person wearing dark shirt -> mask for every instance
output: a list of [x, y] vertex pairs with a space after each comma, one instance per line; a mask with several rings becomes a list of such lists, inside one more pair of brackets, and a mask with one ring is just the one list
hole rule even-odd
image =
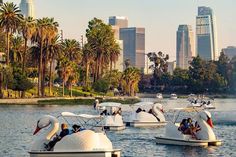
[[54, 139], [47, 144], [45, 144], [45, 146], [46, 150], [51, 151], [52, 151], [53, 148], [57, 142], [61, 140], [61, 139], [67, 135], [69, 135], [70, 131], [68, 128], [68, 125], [64, 123], [62, 123], [61, 126], [61, 131], [59, 135], [56, 135], [56, 137], [54, 137]]

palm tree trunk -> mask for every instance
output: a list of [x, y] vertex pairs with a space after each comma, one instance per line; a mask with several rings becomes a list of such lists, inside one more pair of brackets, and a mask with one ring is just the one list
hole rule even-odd
[[49, 77], [49, 95], [52, 96], [52, 63], [53, 59], [51, 59], [50, 62]]
[[22, 71], [24, 75], [25, 72], [25, 64], [26, 60], [27, 48], [27, 38], [23, 39], [25, 40], [24, 45], [24, 51], [23, 56], [23, 60]]
[[[42, 76], [43, 72], [42, 67], [43, 62], [42, 64], [43, 60], [43, 41], [41, 38], [40, 47], [40, 54], [39, 67], [39, 71], [38, 86], [38, 95], [39, 97], [42, 96], [42, 88], [41, 90], [42, 86]], [[42, 31], [41, 32], [42, 34]]]
[[6, 64], [9, 65], [9, 58], [10, 44], [10, 33], [8, 29], [7, 32], [7, 53], [6, 60]]
[[0, 72], [0, 98], [3, 98], [2, 85], [2, 79], [3, 81], [2, 76], [2, 72]]
[[70, 85], [70, 97], [72, 97], [72, 82]]
[[65, 85], [65, 81], [63, 77], [63, 84], [62, 88], [63, 86], [62, 90], [63, 88], [62, 95], [64, 98], [64, 93]]
[[85, 84], [86, 88], [88, 85], [89, 71], [89, 63], [87, 59], [86, 66], [86, 73]]

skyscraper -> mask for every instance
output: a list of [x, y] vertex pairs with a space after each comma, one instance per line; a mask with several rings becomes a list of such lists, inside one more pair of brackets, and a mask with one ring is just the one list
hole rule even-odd
[[143, 71], [145, 67], [145, 28], [129, 27], [131, 28], [121, 28], [120, 31], [120, 39], [123, 40], [124, 45], [123, 50], [124, 56], [124, 60], [129, 59], [130, 59], [131, 65], [136, 67], [142, 70]]
[[128, 18], [123, 16], [113, 16], [109, 17], [109, 24], [113, 26], [118, 26], [120, 28], [127, 28], [128, 26]]
[[120, 39], [120, 28], [124, 28], [128, 27], [128, 19], [127, 17], [119, 16], [113, 16], [109, 17], [109, 24], [112, 25], [112, 29], [114, 33], [114, 34], [117, 44], [119, 44], [120, 48], [120, 54], [117, 61], [114, 66], [114, 69], [116, 69], [122, 72], [123, 72], [124, 68], [124, 63], [123, 48], [124, 44], [123, 46], [123, 40]]
[[202, 7], [198, 7], [198, 15], [196, 18], [196, 35], [197, 45], [196, 50], [198, 55], [202, 58], [206, 60], [218, 60], [219, 54], [218, 49], [217, 38], [216, 19], [211, 8], [203, 6]]
[[35, 18], [35, 12], [33, 0], [21, 0], [20, 7], [21, 12], [24, 16], [25, 17], [31, 17]]
[[189, 25], [179, 25], [177, 32], [176, 50], [176, 61], [177, 67], [184, 69], [188, 69], [189, 67], [189, 61], [191, 61], [192, 57], [193, 55], [194, 57], [194, 41], [192, 27]]

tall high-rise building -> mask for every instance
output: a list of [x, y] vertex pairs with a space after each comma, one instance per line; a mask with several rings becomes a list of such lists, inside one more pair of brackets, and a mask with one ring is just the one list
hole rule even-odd
[[123, 16], [113, 16], [109, 17], [109, 24], [113, 26], [118, 26], [120, 28], [124, 28], [128, 27], [128, 18]]
[[184, 69], [188, 69], [189, 67], [189, 63], [194, 55], [194, 40], [192, 28], [190, 25], [179, 25], [177, 32], [176, 49], [176, 61], [177, 67]]
[[25, 17], [31, 17], [35, 18], [35, 12], [33, 0], [21, 0], [20, 7], [21, 12], [24, 16]]
[[129, 59], [130, 59], [131, 65], [136, 67], [144, 71], [145, 65], [145, 28], [129, 27], [131, 28], [121, 28], [120, 31], [120, 39], [123, 40], [124, 45], [123, 50], [124, 56], [124, 60]]
[[219, 54], [218, 49], [217, 36], [216, 19], [212, 9], [208, 7], [202, 6], [203, 7], [198, 7], [198, 15], [196, 18], [196, 44], [197, 42], [196, 50], [197, 54], [202, 58], [206, 60], [218, 60]]

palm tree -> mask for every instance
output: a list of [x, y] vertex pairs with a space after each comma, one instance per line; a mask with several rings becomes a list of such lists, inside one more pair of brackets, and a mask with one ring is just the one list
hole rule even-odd
[[[79, 42], [74, 39], [64, 39], [66, 40], [62, 42], [63, 59], [62, 66], [64, 63], [63, 75], [63, 87], [66, 82], [67, 79], [68, 81], [68, 85], [71, 91], [71, 97], [72, 95], [72, 83], [76, 81], [77, 79], [77, 72], [78, 64], [80, 63], [81, 59], [81, 51]], [[65, 62], [67, 61], [70, 61], [70, 63]]]
[[34, 19], [31, 17], [27, 17], [25, 18], [21, 21], [20, 28], [20, 32], [21, 32], [24, 39], [24, 51], [23, 56], [22, 71], [24, 74], [25, 70], [26, 55], [27, 53], [27, 44], [28, 40], [32, 38], [33, 33], [34, 33], [36, 28], [35, 24], [36, 24]]
[[79, 42], [74, 39], [64, 39], [66, 40], [62, 42], [62, 48], [64, 52], [66, 58], [67, 57], [69, 60], [79, 63], [80, 60], [79, 60], [81, 56], [81, 50]]
[[10, 56], [12, 56], [9, 58], [12, 58], [12, 62], [15, 62], [22, 63], [23, 57], [22, 53], [23, 51], [23, 41], [22, 37], [18, 36], [14, 36], [13, 38], [12, 36], [11, 43], [12, 47], [11, 45], [11, 51], [9, 52], [12, 52]]
[[83, 59], [82, 60], [84, 66], [85, 64], [85, 70], [86, 68], [85, 73], [85, 87], [88, 87], [89, 78], [90, 72], [89, 74], [90, 65], [94, 60], [94, 54], [92, 49], [90, 45], [88, 43], [84, 45], [82, 52]]
[[[51, 41], [57, 34], [58, 28], [57, 30], [58, 24], [58, 23], [54, 21], [54, 18], [49, 18], [45, 17], [47, 18], [37, 19], [36, 28], [36, 30], [32, 37], [32, 41], [38, 43], [40, 47], [39, 63], [38, 72], [39, 70], [38, 81], [38, 95], [40, 96], [44, 96], [44, 83], [45, 73], [47, 62], [47, 54], [48, 46]], [[46, 48], [46, 53], [42, 53], [44, 52], [44, 48]], [[43, 64], [44, 62], [44, 66]]]
[[8, 66], [9, 64], [9, 60], [10, 42], [10, 37], [12, 33], [16, 32], [18, 28], [23, 17], [23, 15], [19, 12], [21, 12], [19, 8], [16, 4], [7, 2], [0, 7], [0, 26], [3, 27], [4, 30], [6, 34], [6, 51], [7, 49], [6, 56], [6, 62]]
[[110, 64], [110, 73], [112, 70], [113, 64], [111, 63], [114, 63], [114, 70], [115, 68], [116, 61], [117, 61], [120, 54], [120, 46], [116, 43], [114, 43], [111, 48], [109, 56], [110, 56], [110, 62], [109, 60]]
[[86, 31], [86, 35], [88, 42], [92, 49], [94, 53], [96, 63], [95, 67], [94, 82], [99, 79], [102, 75], [104, 71], [104, 68], [107, 68], [109, 63], [109, 52], [111, 52], [113, 44], [115, 41], [113, 32], [111, 26], [104, 23], [100, 19], [94, 18], [93, 20], [89, 21], [88, 29]]
[[122, 76], [122, 85], [123, 89], [127, 95], [128, 94], [129, 96], [133, 96], [136, 94], [134, 93], [138, 91], [138, 84], [141, 78], [141, 74], [140, 70], [134, 67], [131, 67], [127, 68], [124, 72]]
[[61, 46], [60, 36], [58, 34], [56, 37], [52, 39], [52, 40], [48, 46], [49, 56], [49, 93], [51, 97], [52, 93], [52, 80], [53, 82], [52, 75], [53, 77], [52, 72], [52, 65], [55, 60], [58, 56], [61, 51], [62, 47]]

